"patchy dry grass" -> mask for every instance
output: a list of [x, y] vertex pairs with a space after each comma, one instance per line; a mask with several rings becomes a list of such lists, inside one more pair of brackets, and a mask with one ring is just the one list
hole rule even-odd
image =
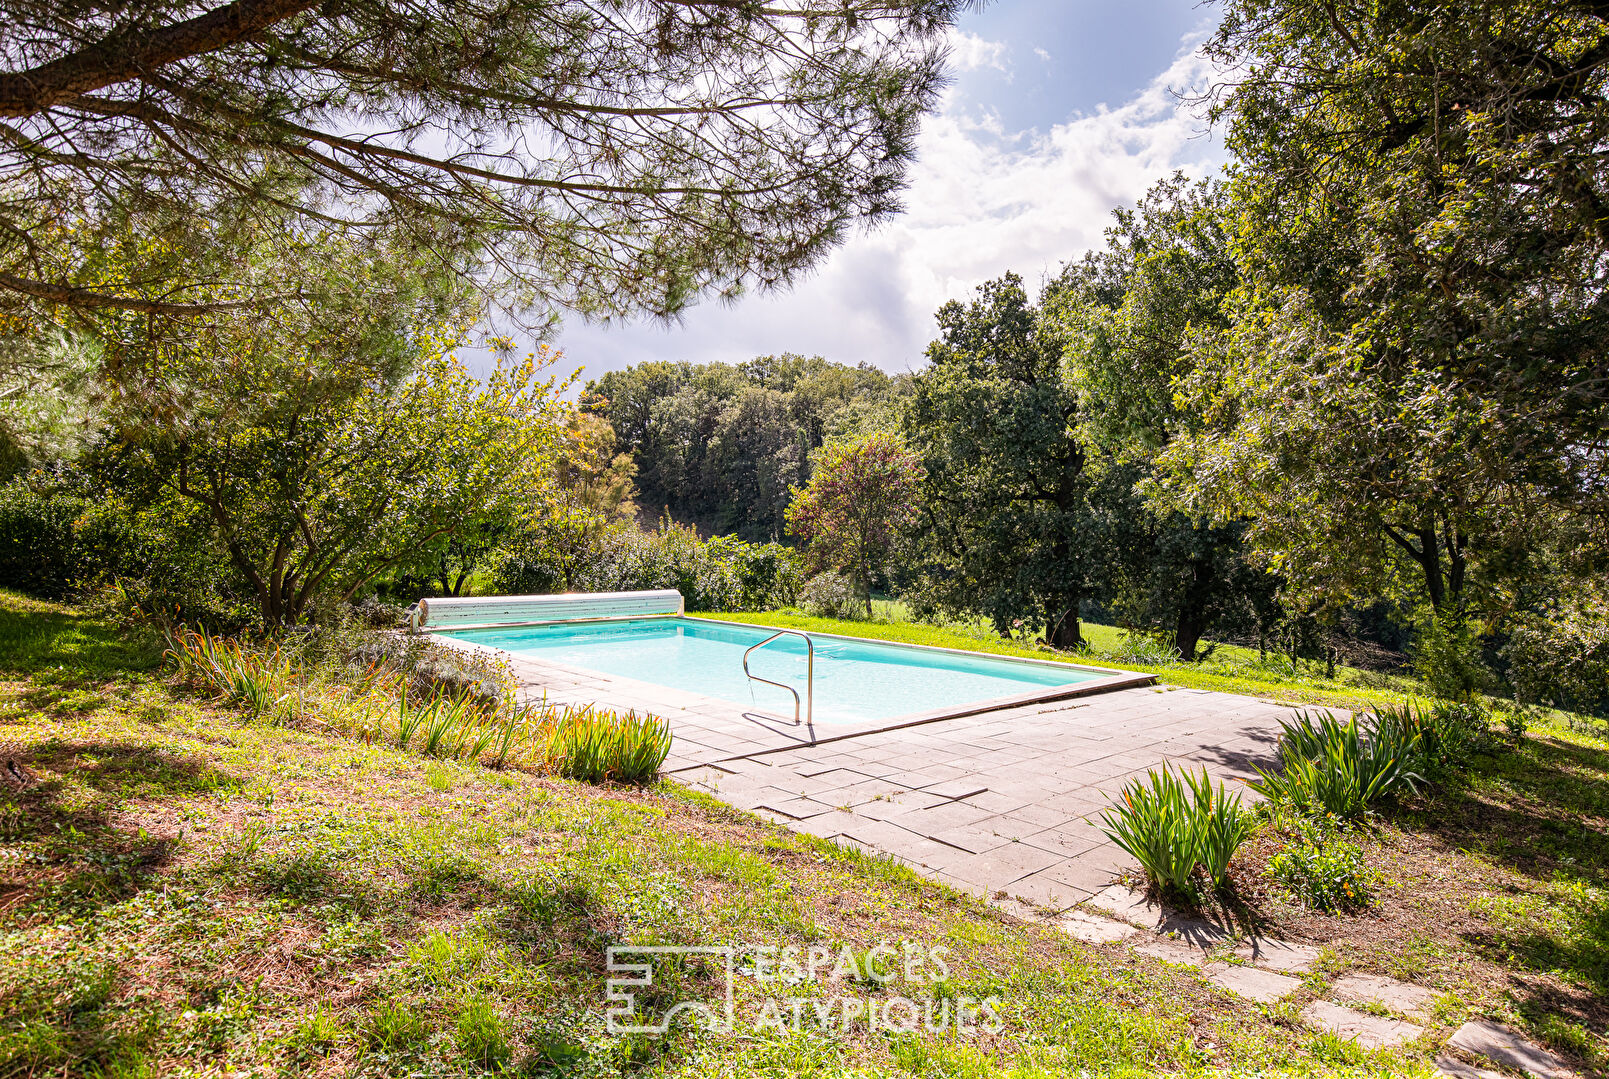
[[[783, 831], [677, 787], [604, 788], [400, 751], [246, 717], [187, 695], [152, 669], [149, 648], [55, 606], [0, 602], [0, 1076], [297, 1074], [866, 1075], [1426, 1074], [1431, 1044], [1376, 1054], [1302, 1030], [1291, 1009], [1251, 1006], [1178, 969], [1132, 956], [1120, 945], [1090, 948], [926, 882], [894, 864]], [[1578, 845], [1568, 832], [1557, 848], [1513, 837], [1471, 854], [1485, 812], [1521, 812], [1507, 788], [1470, 785], [1468, 812], [1423, 833], [1385, 829], [1369, 842], [1400, 854], [1401, 868], [1377, 912], [1357, 920], [1281, 914], [1291, 932], [1337, 942], [1337, 962], [1371, 968], [1421, 957], [1420, 980], [1445, 980], [1456, 998], [1449, 1019], [1478, 1007], [1522, 1010], [1530, 999], [1478, 972], [1493, 970], [1574, 996], [1572, 1008], [1547, 1012], [1572, 1030], [1600, 1030], [1588, 940], [1567, 914], [1546, 945], [1526, 942], [1546, 922], [1522, 905], [1536, 894], [1550, 913], [1570, 908], [1551, 893], [1486, 887], [1462, 866], [1552, 882]], [[960, 1035], [809, 1023], [782, 1033], [753, 1023], [768, 989], [739, 965], [736, 1032], [717, 1034], [678, 1020], [667, 1037], [610, 1034], [605, 1025], [605, 947], [617, 943], [851, 948], [904, 942], [949, 949], [947, 979], [883, 987], [847, 979], [785, 990], [788, 995], [917, 996], [927, 1003], [996, 997], [1001, 1029]], [[1458, 875], [1452, 906], [1487, 936], [1447, 928], [1440, 907], [1402, 925], [1430, 943], [1387, 936], [1433, 871]], [[693, 962], [663, 971], [674, 999], [719, 997], [711, 971]], [[1602, 791], [1601, 761], [1560, 749], [1553, 763], [1585, 792]], [[1602, 827], [1602, 805], [1590, 821], [1573, 804], [1553, 805], [1553, 820]], [[1520, 766], [1491, 780], [1549, 799]], [[1477, 910], [1473, 900], [1508, 895], [1521, 906]]]

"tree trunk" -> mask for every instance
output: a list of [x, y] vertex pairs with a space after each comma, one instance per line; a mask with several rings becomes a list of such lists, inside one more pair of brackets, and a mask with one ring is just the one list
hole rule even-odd
[[1067, 610], [1059, 613], [1052, 611], [1047, 619], [1048, 630], [1047, 641], [1052, 647], [1060, 649], [1074, 649], [1084, 645], [1076, 600]]
[[1207, 627], [1207, 607], [1217, 574], [1215, 561], [1209, 559], [1205, 561], [1191, 559], [1191, 577], [1180, 599], [1175, 632], [1174, 645], [1180, 656], [1186, 662], [1196, 662], [1198, 644]]

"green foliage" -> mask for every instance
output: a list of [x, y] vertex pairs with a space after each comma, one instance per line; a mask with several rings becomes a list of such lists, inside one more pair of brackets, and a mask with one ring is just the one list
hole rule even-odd
[[1468, 620], [1449, 612], [1444, 614], [1429, 609], [1421, 614], [1412, 650], [1413, 668], [1433, 695], [1447, 701], [1462, 702], [1471, 700], [1475, 694], [1491, 686], [1491, 674], [1482, 661]]
[[1602, 717], [1609, 716], [1609, 594], [1601, 587], [1582, 586], [1563, 595], [1537, 613], [1527, 616], [1514, 628], [1502, 652], [1518, 702], [1547, 705]]
[[[482, 386], [454, 358], [435, 355], [440, 346], [426, 339], [398, 343], [403, 355], [343, 355], [349, 341], [267, 341], [249, 336], [217, 343], [240, 350], [227, 365], [206, 349], [186, 354], [182, 374], [193, 382], [183, 425], [149, 424], [142, 414], [120, 413], [121, 441], [104, 447], [97, 467], [117, 486], [149, 505], [204, 513], [213, 543], [268, 627], [297, 623], [324, 599], [348, 600], [382, 574], [416, 560], [445, 538], [495, 517], [515, 515], [545, 478], [560, 414], [553, 380], [537, 380], [537, 360], [501, 367]], [[311, 363], [317, 378], [295, 377]], [[417, 374], [407, 373], [421, 358], [426, 362]]]
[[1439, 701], [1427, 706], [1413, 701], [1395, 705], [1377, 705], [1372, 710], [1374, 727], [1385, 741], [1401, 744], [1416, 741], [1420, 767], [1427, 772], [1447, 773], [1461, 769], [1477, 754], [1489, 750], [1492, 744], [1488, 712], [1475, 702]]
[[693, 527], [662, 519], [658, 528], [647, 532], [627, 523], [572, 529], [573, 518], [532, 521], [500, 554], [493, 567], [493, 586], [499, 593], [540, 594], [567, 591], [610, 591], [673, 588], [681, 592], [689, 610], [764, 610], [792, 604], [801, 586], [803, 559], [796, 551], [777, 543], [755, 544], [724, 535], [702, 541]]
[[77, 524], [90, 505], [87, 499], [37, 493], [24, 480], [15, 480], [0, 488], [0, 586], [19, 589], [46, 598], [61, 598], [85, 576], [85, 559], [77, 534]]
[[1372, 901], [1370, 886], [1371, 875], [1364, 862], [1361, 847], [1346, 838], [1342, 825], [1335, 818], [1294, 816], [1281, 821], [1281, 829], [1287, 836], [1287, 843], [1270, 858], [1265, 873], [1303, 903], [1317, 910], [1330, 913], [1352, 912], [1368, 906]]
[[672, 737], [668, 723], [661, 718], [629, 712], [623, 715], [586, 706], [563, 709], [551, 722], [548, 733], [547, 756], [549, 767], [559, 775], [587, 782], [647, 783], [653, 780], [670, 750]]
[[[29, 136], [5, 143], [0, 168], [18, 184], [0, 218], [0, 258], [32, 277], [9, 279], [5, 307], [81, 323], [120, 309], [174, 321], [215, 312], [198, 304], [197, 292], [282, 310], [304, 297], [302, 276], [264, 277], [226, 257], [236, 222], [270, 218], [286, 238], [372, 237], [388, 231], [455, 273], [527, 309], [581, 311], [597, 317], [675, 313], [702, 296], [785, 285], [858, 227], [879, 224], [896, 212], [920, 119], [943, 85], [946, 32], [961, 6], [953, 0], [894, 5], [858, 1], [821, 10], [779, 8], [688, 10], [678, 4], [589, 11], [558, 0], [523, 0], [421, 21], [384, 6], [339, 12], [300, 5], [265, 7], [199, 28], [185, 11], [164, 8], [107, 19], [89, 39], [70, 10], [6, 6], [5, 23], [28, 22], [35, 52], [8, 63], [0, 111]], [[164, 258], [107, 260], [120, 229], [173, 247]], [[428, 145], [404, 137], [425, 117], [451, 117], [450, 132]], [[84, 92], [105, 101], [104, 114], [71, 105]], [[495, 49], [463, 50], [470, 41], [497, 41]], [[283, 77], [291, 54], [300, 78]]]
[[1414, 791], [1422, 777], [1416, 770], [1421, 756], [1419, 732], [1408, 725], [1378, 720], [1365, 729], [1355, 714], [1344, 724], [1329, 711], [1301, 712], [1290, 720], [1282, 720], [1278, 771], [1258, 769], [1261, 779], [1252, 786], [1272, 802], [1306, 814], [1326, 814], [1345, 819], [1360, 817], [1372, 804], [1405, 790]]
[[795, 490], [786, 512], [789, 531], [804, 540], [813, 563], [851, 574], [858, 582], [870, 618], [872, 580], [883, 573], [900, 533], [914, 522], [918, 511], [915, 497], [923, 476], [921, 464], [897, 437], [880, 431], [855, 440], [829, 443], [818, 453], [809, 485]]
[[866, 417], [884, 411], [901, 383], [868, 364], [851, 367], [812, 357], [786, 354], [760, 357], [739, 365], [650, 362], [606, 374], [587, 385], [582, 404], [609, 418], [621, 447], [632, 455], [645, 503], [667, 507], [680, 519], [695, 521], [712, 531], [731, 532], [746, 540], [775, 539], [783, 534], [791, 488], [805, 484], [811, 476], [811, 455], [830, 438], [861, 434]]
[[1018, 623], [1043, 630], [1049, 643], [1069, 648], [1079, 643], [1079, 610], [1099, 545], [1090, 543], [1093, 521], [1087, 502], [1086, 449], [1076, 434], [1077, 395], [1062, 379], [1063, 329], [1030, 300], [1020, 277], [1009, 274], [980, 286], [971, 304], [949, 301], [937, 313], [941, 336], [927, 350], [929, 365], [914, 378], [914, 393], [902, 413], [902, 431], [909, 446], [920, 456], [925, 478], [918, 498], [923, 510], [912, 532], [912, 599], [920, 609], [989, 619], [1004, 636]]
[[1198, 776], [1187, 771], [1176, 776], [1168, 766], [1147, 773], [1147, 781], [1135, 781], [1123, 789], [1120, 801], [1103, 813], [1103, 832], [1139, 861], [1152, 885], [1199, 900], [1198, 868], [1214, 890], [1226, 887], [1228, 865], [1235, 851], [1250, 833], [1251, 823], [1237, 796], [1228, 795], [1221, 783], [1214, 787], [1204, 768]]
[[863, 596], [850, 578], [836, 572], [828, 571], [812, 577], [805, 585], [799, 597], [799, 606], [812, 616], [847, 620], [861, 619], [865, 613]]

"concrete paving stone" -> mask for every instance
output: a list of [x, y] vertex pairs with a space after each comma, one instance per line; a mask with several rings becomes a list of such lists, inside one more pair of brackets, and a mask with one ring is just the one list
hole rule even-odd
[[1206, 962], [1205, 953], [1200, 949], [1175, 941], [1161, 938], [1149, 937], [1145, 941], [1132, 945], [1132, 950], [1139, 954], [1174, 964], [1201, 968]]
[[892, 795], [882, 799], [874, 798], [855, 807], [857, 815], [887, 820], [893, 820], [905, 817], [916, 811], [947, 804], [946, 800], [917, 791], [909, 791], [903, 794]]
[[1393, 1012], [1412, 1016], [1427, 1017], [1433, 1007], [1438, 995], [1435, 991], [1409, 983], [1386, 977], [1367, 974], [1350, 974], [1336, 980], [1331, 986], [1330, 995], [1337, 1000], [1350, 1003], [1376, 1004]]
[[792, 820], [806, 820], [824, 813], [836, 811], [833, 807], [806, 797], [794, 797], [790, 798], [770, 798], [755, 807], [780, 814]]
[[1505, 1074], [1494, 1070], [1480, 1067], [1467, 1063], [1449, 1054], [1438, 1055], [1434, 1063], [1436, 1074], [1454, 1079], [1509, 1079]]
[[1077, 910], [1072, 910], [1061, 915], [1054, 921], [1057, 927], [1076, 939], [1091, 944], [1103, 944], [1125, 939], [1142, 931], [1127, 923]]
[[1116, 870], [1104, 859], [1087, 855], [1076, 859], [1066, 859], [1042, 873], [1078, 892], [1082, 901], [1093, 896], [1113, 882]]
[[847, 814], [839, 813], [830, 813], [792, 822], [789, 826], [792, 830], [827, 839], [832, 839], [843, 836], [849, 823]]
[[1030, 800], [1022, 795], [1000, 791], [991, 784], [989, 789], [964, 799], [969, 804], [996, 814], [1010, 812], [1030, 804]]
[[1473, 1020], [1464, 1024], [1448, 1041], [1448, 1046], [1478, 1056], [1483, 1056], [1503, 1066], [1540, 1079], [1574, 1079], [1575, 1074], [1560, 1057], [1529, 1040], [1511, 1028], [1485, 1020]]
[[978, 823], [997, 816], [989, 811], [960, 802], [950, 801], [933, 806], [912, 809], [902, 818], [890, 818], [899, 820], [902, 825], [929, 836], [949, 829]]
[[1008, 844], [980, 854], [970, 854], [947, 867], [950, 872], [967, 879], [993, 885], [998, 888], [1009, 888], [1012, 882], [1044, 870], [1060, 862], [1056, 856], [1019, 844]]
[[1318, 949], [1312, 946], [1266, 938], [1254, 938], [1235, 947], [1234, 952], [1236, 957], [1260, 967], [1286, 973], [1308, 973], [1318, 958]]
[[1146, 898], [1143, 893], [1134, 890], [1118, 882], [1096, 893], [1089, 901], [1090, 906], [1107, 912], [1121, 919], [1146, 928], [1155, 928], [1166, 919], [1168, 912], [1157, 903]]
[[1056, 855], [1064, 859], [1077, 858], [1101, 845], [1105, 837], [1097, 840], [1070, 830], [1058, 829], [1048, 829], [1023, 838], [1021, 842]]
[[1217, 962], [1212, 962], [1203, 967], [1203, 973], [1208, 981], [1241, 997], [1265, 1004], [1272, 1004], [1294, 992], [1302, 986], [1302, 979], [1254, 967]]
[[1008, 819], [1014, 823], [1019, 822], [1029, 830], [1026, 834], [1032, 834], [1077, 818], [1071, 813], [1041, 804], [1024, 806], [999, 815], [1003, 818]]
[[880, 820], [864, 818], [856, 814], [845, 814], [841, 834], [849, 835], [869, 846], [884, 851], [892, 852], [921, 838], [895, 824]]
[[1035, 906], [1059, 911], [1068, 909], [1083, 899], [1086, 894], [1075, 887], [1041, 872], [1032, 874], [995, 889], [995, 893], [1002, 892]]
[[1206, 951], [1227, 945], [1232, 938], [1231, 932], [1225, 927], [1214, 922], [1167, 911], [1155, 927], [1157, 933], [1184, 944]]
[[1301, 1012], [1301, 1017], [1309, 1026], [1355, 1042], [1365, 1049], [1393, 1048], [1413, 1040], [1424, 1033], [1422, 1028], [1403, 1021], [1369, 1015], [1328, 1001], [1316, 1000], [1307, 1005]]
[[1013, 841], [1010, 837], [1000, 835], [991, 825], [993, 818], [986, 818], [976, 823], [950, 828], [940, 832], [931, 833], [929, 837], [974, 853], [983, 853]]

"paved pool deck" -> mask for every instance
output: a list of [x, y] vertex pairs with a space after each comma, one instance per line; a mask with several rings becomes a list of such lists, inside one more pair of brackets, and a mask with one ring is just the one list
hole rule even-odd
[[506, 654], [526, 698], [650, 712], [670, 721], [675, 739], [664, 769], [671, 778], [795, 830], [893, 856], [934, 879], [988, 898], [1014, 897], [1044, 907], [1065, 908], [1087, 899], [1136, 864], [1099, 831], [1099, 814], [1127, 782], [1163, 762], [1206, 771], [1234, 787], [1274, 761], [1280, 719], [1290, 716], [1290, 706], [1250, 697], [1165, 686], [1136, 687], [845, 736], [824, 725], [811, 732], [786, 720], [718, 700]]

